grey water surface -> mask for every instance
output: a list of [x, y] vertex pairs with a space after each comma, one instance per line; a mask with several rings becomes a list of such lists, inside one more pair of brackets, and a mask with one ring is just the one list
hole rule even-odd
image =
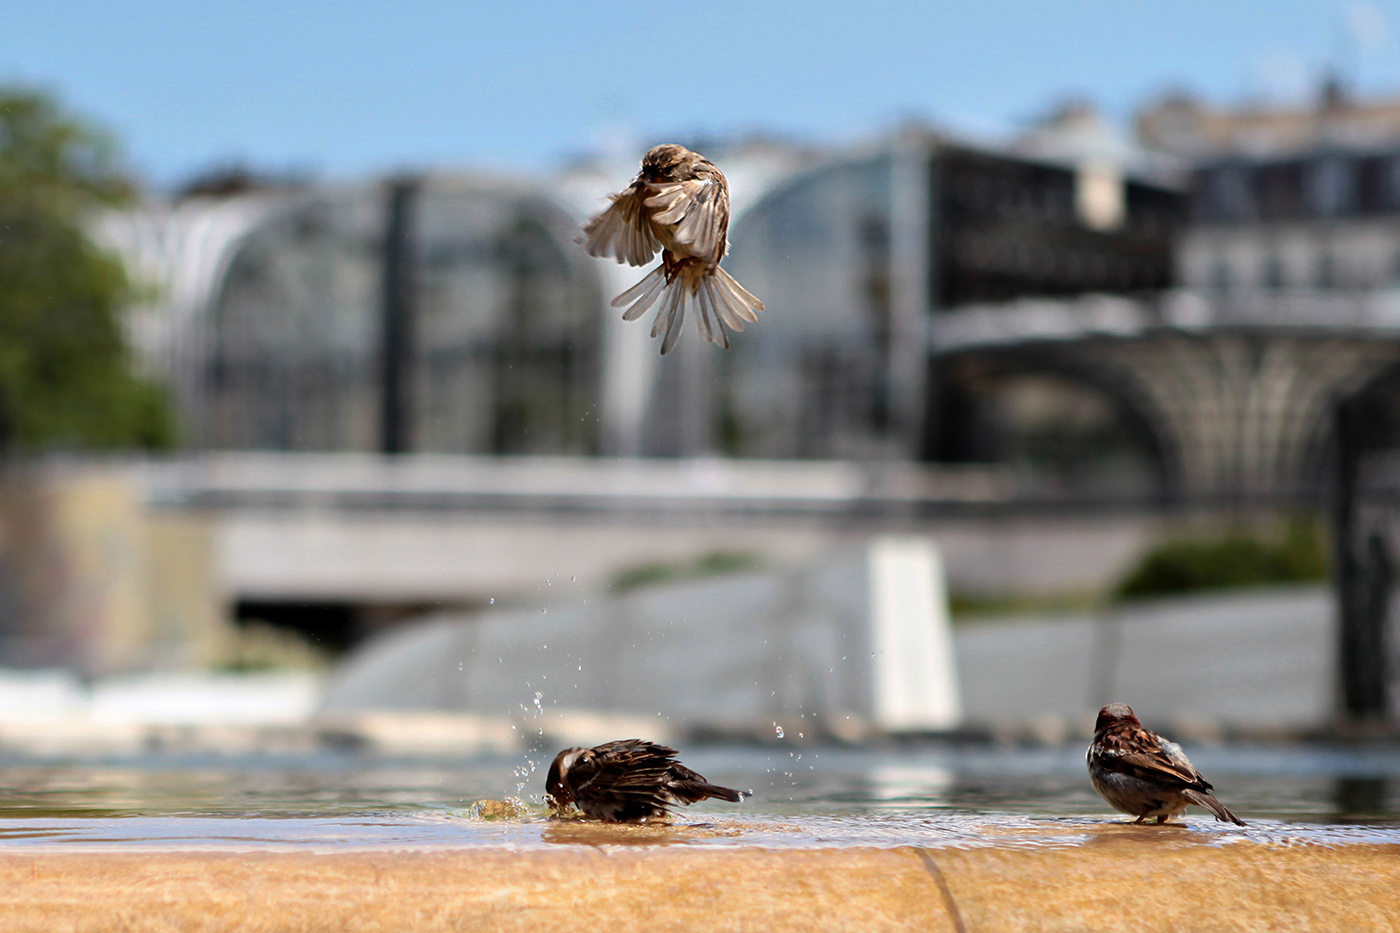
[[[465, 758], [385, 758], [345, 752], [233, 758], [166, 755], [75, 761], [0, 759], [0, 846], [279, 847], [313, 848], [502, 845], [522, 847], [598, 840], [578, 833], [577, 823], [548, 819], [540, 800], [550, 750], [528, 755]], [[931, 744], [881, 749], [776, 745], [701, 745], [683, 751], [683, 761], [717, 782], [755, 791], [741, 806], [712, 801], [685, 810], [663, 836], [654, 829], [609, 838], [608, 843], [692, 843], [765, 846], [948, 845], [1063, 843], [1090, 827], [1122, 819], [1092, 794], [1079, 746], [1044, 748]], [[1366, 841], [1400, 844], [1400, 747], [1236, 746], [1187, 748], [1194, 762], [1215, 784], [1218, 795], [1251, 824], [1247, 830], [1213, 822], [1205, 811], [1188, 812], [1186, 830], [1207, 843], [1246, 838], [1325, 844]], [[482, 819], [474, 803], [519, 796], [528, 806], [512, 819]]]

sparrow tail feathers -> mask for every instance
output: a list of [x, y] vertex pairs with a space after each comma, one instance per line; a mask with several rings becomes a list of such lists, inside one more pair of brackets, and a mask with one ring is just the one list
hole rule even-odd
[[1235, 815], [1220, 801], [1210, 793], [1188, 789], [1185, 793], [1186, 798], [1193, 803], [1209, 810], [1213, 813], [1217, 820], [1232, 822], [1243, 827], [1247, 824]]
[[737, 803], [752, 795], [752, 791], [742, 791], [701, 781], [687, 781], [678, 783], [673, 786], [674, 792], [688, 803], [692, 803], [711, 798], [721, 799]]
[[751, 323], [757, 322], [757, 312], [764, 309], [763, 303], [745, 289], [727, 272], [723, 268], [715, 265], [713, 275], [720, 294], [728, 306], [743, 319]]
[[666, 286], [666, 280], [664, 266], [659, 266], [636, 284], [619, 295], [611, 301], [611, 307], [618, 307], [631, 303], [623, 315], [624, 321], [634, 321], [646, 312], [663, 292]]
[[624, 321], [635, 321], [658, 303], [659, 307], [651, 332], [653, 338], [662, 337], [662, 355], [669, 354], [679, 339], [688, 306], [693, 306], [699, 332], [704, 339], [725, 349], [731, 347], [726, 329], [743, 331], [747, 323], [755, 322], [764, 305], [719, 266], [706, 267], [692, 263], [682, 263], [668, 268], [664, 262], [633, 286], [612, 299], [611, 307], [627, 306], [622, 316]]

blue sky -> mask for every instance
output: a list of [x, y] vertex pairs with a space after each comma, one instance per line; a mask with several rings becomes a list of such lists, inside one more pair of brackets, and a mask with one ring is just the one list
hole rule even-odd
[[568, 156], [622, 140], [770, 133], [819, 142], [854, 141], [913, 117], [992, 137], [1010, 131], [1067, 95], [1087, 96], [1118, 117], [1166, 87], [1185, 87], [1217, 102], [1297, 98], [1328, 65], [1338, 65], [1363, 92], [1400, 92], [1400, 0], [1162, 0], [980, 0], [976, 2], [760, 2], [741, 3], [435, 2], [102, 2], [53, 0], [9, 5], [0, 30], [0, 81], [45, 86], [118, 136], [134, 169], [156, 184], [170, 184], [212, 165], [241, 159], [255, 166], [341, 177], [407, 167], [549, 168]]

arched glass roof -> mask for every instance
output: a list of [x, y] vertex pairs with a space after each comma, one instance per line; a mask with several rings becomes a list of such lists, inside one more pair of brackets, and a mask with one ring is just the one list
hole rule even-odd
[[[390, 216], [390, 185], [378, 182], [261, 196], [196, 202], [111, 223], [107, 239], [120, 246], [139, 277], [155, 284], [160, 296], [134, 320], [151, 367], [166, 372], [180, 399], [187, 447], [310, 450], [380, 450], [384, 432], [385, 265]], [[528, 187], [480, 177], [429, 176], [416, 181], [403, 236], [411, 311], [401, 361], [407, 451], [489, 453], [586, 453], [595, 451], [602, 295], [588, 258], [572, 244], [577, 222], [548, 198]]]

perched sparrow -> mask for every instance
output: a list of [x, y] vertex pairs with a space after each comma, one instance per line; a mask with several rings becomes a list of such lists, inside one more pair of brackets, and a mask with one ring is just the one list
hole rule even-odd
[[1094, 736], [1087, 755], [1088, 770], [1095, 790], [1115, 809], [1137, 817], [1135, 824], [1154, 816], [1159, 825], [1184, 812], [1189, 803], [1211, 810], [1218, 821], [1230, 821], [1242, 826], [1246, 825], [1211, 793], [1212, 787], [1192, 765], [1179, 746], [1157, 734], [1144, 729], [1130, 707], [1119, 702], [1102, 708], [1098, 715]]
[[546, 781], [546, 789], [553, 809], [562, 810], [573, 802], [586, 816], [608, 822], [635, 822], [667, 815], [670, 807], [716, 798], [737, 802], [752, 794], [716, 785], [676, 761], [676, 749], [637, 739], [609, 742], [591, 749], [570, 748], [560, 752], [551, 764]]
[[729, 348], [725, 326], [741, 332], [747, 322], [755, 322], [764, 305], [719, 266], [728, 249], [727, 236], [730, 208], [727, 180], [718, 168], [702, 156], [679, 145], [667, 144], [654, 147], [645, 154], [639, 174], [627, 188], [611, 198], [611, 206], [584, 225], [582, 241], [591, 256], [616, 258], [618, 262], [642, 267], [661, 249], [662, 264], [611, 302], [613, 307], [629, 304], [623, 320], [634, 321], [660, 300], [659, 309], [651, 334], [653, 338], [664, 332], [661, 354], [670, 353], [679, 338], [687, 307], [694, 307], [700, 332], [707, 341]]

